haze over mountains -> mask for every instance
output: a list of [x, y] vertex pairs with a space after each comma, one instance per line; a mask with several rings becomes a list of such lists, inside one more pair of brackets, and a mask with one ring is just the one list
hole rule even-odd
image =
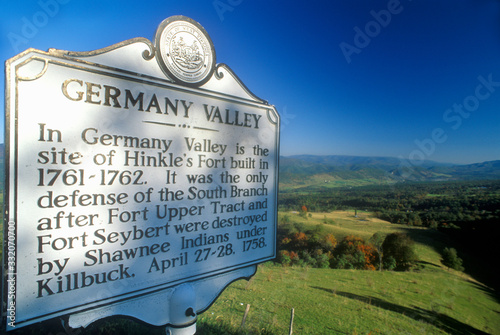
[[[281, 187], [320, 186], [350, 186], [372, 184], [379, 184], [410, 181], [442, 181], [465, 180], [491, 180], [500, 179], [500, 160], [490, 161], [465, 165], [441, 163], [431, 161], [417, 162], [412, 162], [391, 157], [374, 157], [339, 155], [329, 155], [323, 156], [313, 155], [280, 156], [279, 177]], [[0, 167], [3, 172], [4, 158], [4, 144], [0, 142]], [[3, 178], [0, 182], [3, 187]]]
[[330, 186], [376, 184], [410, 181], [440, 181], [463, 180], [494, 179], [500, 179], [500, 160], [465, 165], [447, 164], [430, 161], [420, 162], [412, 162], [389, 157], [370, 157], [335, 155], [324, 156], [306, 155], [280, 156], [280, 184], [285, 187], [294, 185], [299, 186], [323, 185]]

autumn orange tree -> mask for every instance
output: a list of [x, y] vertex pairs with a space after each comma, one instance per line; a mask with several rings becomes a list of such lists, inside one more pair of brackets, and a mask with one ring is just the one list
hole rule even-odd
[[317, 229], [305, 232], [301, 231], [290, 231], [286, 236], [281, 238], [279, 242], [280, 251], [278, 261], [284, 265], [294, 265], [309, 266], [323, 268], [328, 268], [330, 265], [330, 261], [333, 256], [333, 251], [338, 243], [333, 235], [334, 234], [325, 234], [321, 232], [321, 229]]
[[365, 243], [365, 241], [360, 237], [352, 235], [347, 236], [340, 242], [335, 250], [331, 265], [333, 268], [348, 269], [357, 269], [376, 270], [375, 266], [378, 262], [378, 254], [373, 246]]
[[300, 210], [299, 212], [299, 216], [304, 217], [302, 218], [307, 218], [307, 214], [308, 210], [306, 206], [304, 205], [302, 205]]
[[313, 267], [326, 268], [330, 267], [334, 268], [357, 269], [375, 270], [379, 263], [380, 254], [378, 248], [371, 243], [365, 242], [362, 238], [352, 235], [345, 237], [342, 241], [338, 242], [334, 235], [326, 230], [323, 225], [317, 225], [312, 228], [308, 228], [302, 223], [294, 223], [290, 222], [287, 224], [282, 224], [279, 229], [279, 252], [277, 261], [286, 266], [288, 265], [309, 266]]

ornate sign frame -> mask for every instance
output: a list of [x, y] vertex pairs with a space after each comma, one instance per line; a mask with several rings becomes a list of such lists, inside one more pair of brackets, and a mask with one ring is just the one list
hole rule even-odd
[[226, 64], [215, 64], [215, 52], [210, 37], [196, 21], [176, 15], [162, 22], [157, 31], [154, 45], [146, 38], [134, 38], [103, 49], [87, 52], [76, 52], [51, 49], [47, 52], [29, 49], [6, 61], [6, 177], [4, 241], [3, 321], [8, 331], [55, 317], [64, 318], [70, 327], [77, 328], [112, 315], [127, 316], [156, 326], [195, 327], [197, 315], [207, 309], [230, 282], [255, 275], [257, 264], [276, 258], [277, 203], [280, 119], [275, 107], [252, 94]]

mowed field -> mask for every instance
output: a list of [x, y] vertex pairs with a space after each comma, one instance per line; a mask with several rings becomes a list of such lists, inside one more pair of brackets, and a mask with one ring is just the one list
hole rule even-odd
[[[358, 211], [356, 218], [354, 211], [337, 211], [332, 213], [313, 213], [306, 219], [293, 212], [279, 214], [279, 218], [288, 215], [291, 222], [301, 222], [306, 229], [322, 224], [324, 231], [333, 233], [338, 241], [348, 235], [356, 235], [366, 239], [378, 231], [386, 233], [405, 232], [416, 242], [416, 250], [420, 259], [418, 269], [408, 272], [320, 269], [302, 267], [283, 267], [277, 264], [267, 263], [259, 266], [257, 273], [250, 281], [240, 280], [230, 285], [207, 311], [200, 315], [198, 326], [199, 334], [288, 334], [292, 307], [294, 311], [293, 334], [500, 334], [500, 305], [497, 293], [464, 273], [446, 269], [440, 262], [440, 252], [449, 242], [446, 236], [434, 230], [391, 224], [373, 217], [371, 213]], [[247, 304], [250, 308], [244, 327], [241, 324]]]

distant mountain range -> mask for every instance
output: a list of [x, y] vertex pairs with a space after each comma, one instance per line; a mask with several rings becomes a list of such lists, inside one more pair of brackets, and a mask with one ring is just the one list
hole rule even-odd
[[[338, 155], [328, 155], [324, 156], [312, 155], [280, 156], [279, 177], [280, 189], [316, 186], [325, 186], [329, 187], [342, 186], [353, 186], [373, 184], [380, 184], [409, 181], [435, 181], [500, 179], [500, 160], [465, 165], [447, 164], [430, 161], [426, 161], [419, 165], [408, 161], [404, 162], [397, 158], [385, 157], [373, 157]], [[3, 172], [4, 162], [4, 144], [0, 142], [0, 168]], [[0, 187], [3, 187], [3, 178], [0, 178]]]
[[419, 164], [388, 157], [371, 157], [336, 155], [326, 156], [304, 155], [280, 156], [280, 183], [281, 187], [328, 186], [378, 184], [409, 181], [438, 181], [461, 180], [494, 179], [500, 179], [500, 160], [466, 165], [447, 164], [429, 161]]

